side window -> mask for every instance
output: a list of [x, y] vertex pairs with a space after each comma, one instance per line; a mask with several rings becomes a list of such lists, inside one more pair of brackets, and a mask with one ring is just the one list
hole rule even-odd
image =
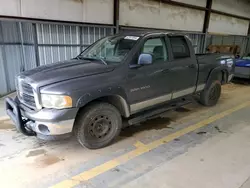
[[180, 36], [176, 37], [169, 37], [170, 39], [170, 41], [172, 48], [173, 55], [175, 59], [185, 58], [190, 57], [190, 53], [189, 48], [186, 41], [184, 37], [179, 37]]
[[144, 45], [142, 49], [142, 53], [148, 53], [152, 55], [153, 57], [153, 63], [158, 63], [162, 62], [162, 63], [168, 59], [167, 54], [165, 43], [163, 39], [164, 38], [151, 38], [153, 39], [148, 39], [144, 44]]

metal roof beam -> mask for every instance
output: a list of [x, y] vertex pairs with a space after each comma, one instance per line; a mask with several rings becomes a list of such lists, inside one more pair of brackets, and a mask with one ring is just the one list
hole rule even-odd
[[206, 5], [207, 10], [205, 12], [204, 22], [203, 27], [203, 33], [209, 32], [208, 31], [209, 25], [211, 12], [212, 4], [212, 0], [207, 0]]

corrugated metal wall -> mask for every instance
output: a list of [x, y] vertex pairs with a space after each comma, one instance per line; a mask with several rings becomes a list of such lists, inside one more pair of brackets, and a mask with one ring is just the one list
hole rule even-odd
[[246, 53], [247, 49], [247, 44], [248, 38], [247, 36], [229, 35], [208, 35], [207, 43], [207, 47], [209, 45], [236, 45], [240, 46], [240, 55], [244, 55]]
[[78, 54], [85, 48], [97, 40], [105, 36], [113, 33], [113, 28], [97, 27], [85, 27], [68, 25], [61, 25], [41, 24], [37, 24], [37, 34], [39, 50], [40, 60], [40, 65], [48, 64], [54, 62], [65, 60], [74, 57]]
[[80, 47], [81, 45], [79, 37], [80, 36], [79, 27], [77, 26], [54, 25], [49, 24], [38, 24], [37, 27], [38, 41], [40, 60], [40, 65], [50, 64], [51, 63], [64, 60], [69, 59], [75, 56], [80, 53]]
[[249, 54], [250, 52], [250, 35], [247, 40], [247, 43], [246, 54]]
[[34, 68], [37, 66], [70, 59], [78, 55], [86, 47], [100, 38], [113, 33], [113, 27], [107, 26], [92, 26], [70, 25], [66, 25], [43, 23], [14, 22], [12, 21], [0, 21], [0, 95], [2, 95], [12, 91], [15, 89], [15, 76], [20, 72]]
[[4, 63], [3, 54], [3, 47], [4, 46], [0, 45], [0, 94], [3, 94], [7, 92], [7, 87], [6, 82], [7, 84], [5, 69], [4, 65], [3, 61]]
[[193, 34], [187, 33], [186, 35], [190, 38], [194, 46], [195, 53], [203, 53], [204, 44], [205, 34]]

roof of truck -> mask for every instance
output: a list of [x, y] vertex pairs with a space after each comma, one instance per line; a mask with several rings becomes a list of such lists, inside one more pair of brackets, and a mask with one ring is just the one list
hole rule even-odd
[[136, 36], [140, 37], [145, 36], [152, 34], [160, 34], [173, 35], [184, 36], [184, 34], [179, 33], [175, 33], [163, 31], [149, 30], [142, 30], [140, 31], [128, 31], [118, 34], [121, 35], [127, 35]]
[[166, 32], [156, 31], [145, 31], [141, 30], [143, 31], [127, 31], [121, 34], [127, 34], [139, 36], [144, 36], [148, 34], [155, 34], [162, 33], [166, 34]]

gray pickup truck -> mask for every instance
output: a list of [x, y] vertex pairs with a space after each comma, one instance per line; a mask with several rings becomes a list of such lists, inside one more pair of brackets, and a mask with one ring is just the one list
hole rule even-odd
[[42, 139], [53, 139], [64, 138], [74, 134], [81, 145], [91, 149], [95, 149], [107, 146], [118, 136], [123, 126], [123, 121], [130, 125], [139, 123], [171, 109], [179, 107], [193, 101], [193, 96], [199, 96], [202, 104], [208, 106], [215, 105], [221, 96], [221, 85], [230, 81], [234, 67], [234, 60], [229, 56], [222, 56], [218, 54], [195, 54], [191, 41], [186, 36], [172, 33], [154, 32], [135, 32], [128, 34], [120, 34], [103, 38], [99, 40], [90, 46], [74, 59], [39, 67], [22, 73], [17, 77], [16, 84], [17, 95], [16, 99], [6, 98], [6, 111], [20, 132], [28, 136], [36, 136]]

